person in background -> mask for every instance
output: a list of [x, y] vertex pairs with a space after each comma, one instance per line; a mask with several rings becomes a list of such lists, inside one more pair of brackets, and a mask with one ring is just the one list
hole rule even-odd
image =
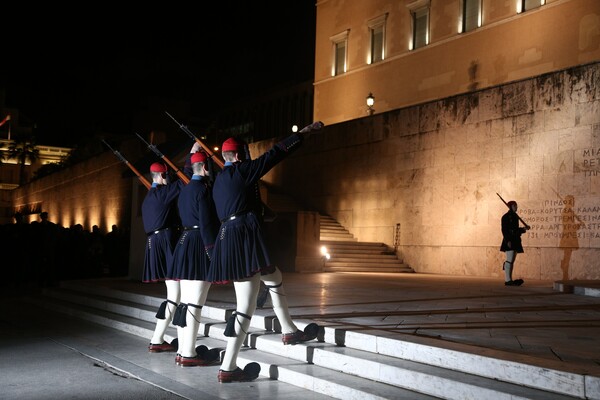
[[44, 286], [56, 286], [58, 283], [58, 272], [56, 266], [56, 249], [58, 245], [60, 233], [59, 226], [49, 220], [48, 212], [44, 211], [40, 213], [40, 223], [39, 225], [40, 233], [41, 253], [40, 258], [41, 263], [42, 281]]
[[503, 265], [503, 269], [505, 274], [505, 286], [519, 286], [524, 283], [523, 279], [512, 280], [512, 276], [514, 268], [514, 264], [517, 254], [524, 252], [521, 240], [521, 235], [527, 231], [530, 227], [519, 227], [519, 218], [517, 214], [518, 206], [516, 201], [512, 200], [507, 203], [509, 210], [501, 217], [501, 229], [503, 237], [500, 250], [505, 253], [506, 259]]
[[221, 224], [213, 252], [209, 275], [211, 283], [225, 283], [233, 281], [236, 295], [236, 310], [228, 321], [225, 333], [229, 338], [218, 377], [218, 382], [250, 381], [256, 379], [260, 372], [260, 365], [256, 363], [248, 363], [243, 370], [237, 366], [238, 355], [247, 333], [251, 319], [257, 306], [257, 297], [262, 280], [270, 291], [274, 311], [281, 325], [283, 344], [294, 344], [315, 339], [320, 328], [317, 324], [311, 323], [302, 331], [297, 328], [290, 316], [284, 290], [282, 284], [282, 275], [279, 269], [271, 263], [265, 243], [262, 227], [262, 207], [257, 191], [257, 185], [260, 179], [276, 165], [300, 147], [305, 136], [324, 127], [321, 122], [316, 122], [282, 140], [258, 158], [251, 160], [246, 157], [245, 143], [235, 138], [229, 138], [223, 143], [221, 151], [225, 162], [223, 169], [216, 177], [213, 190], [213, 197]]
[[173, 253], [173, 261], [166, 278], [179, 281], [181, 293], [181, 301], [176, 310], [172, 323], [178, 327], [178, 341], [179, 349], [175, 359], [176, 363], [184, 367], [213, 365], [219, 361], [220, 353], [217, 349], [208, 349], [205, 345], [195, 346], [199, 328], [202, 308], [205, 303], [211, 283], [206, 280], [211, 254], [219, 227], [219, 223], [212, 197], [207, 164], [207, 155], [203, 152], [198, 152], [191, 155], [191, 163], [193, 174], [189, 183], [181, 189], [177, 203], [183, 229]]
[[[168, 344], [164, 339], [165, 333], [173, 318], [174, 313], [180, 299], [180, 288], [178, 280], [167, 279], [167, 273], [169, 266], [172, 261], [174, 240], [177, 231], [181, 223], [177, 210], [177, 202], [179, 194], [185, 184], [180, 179], [172, 183], [168, 182], [168, 166], [161, 162], [155, 162], [149, 167], [152, 178], [152, 184], [141, 205], [143, 226], [147, 236], [145, 247], [144, 265], [142, 282], [147, 283], [165, 282], [167, 293], [167, 299], [161, 303], [156, 315], [157, 321], [155, 329], [148, 348], [150, 352], [173, 352], [178, 350], [177, 339]], [[196, 142], [186, 160], [184, 170], [185, 176], [191, 176], [190, 156], [198, 150], [200, 146]]]

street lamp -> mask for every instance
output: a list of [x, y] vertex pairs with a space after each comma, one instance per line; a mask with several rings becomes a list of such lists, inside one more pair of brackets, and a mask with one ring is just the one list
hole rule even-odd
[[374, 112], [375, 111], [373, 107], [374, 105], [374, 97], [372, 93], [370, 92], [368, 96], [366, 98], [366, 102], [368, 109], [368, 111], [367, 109], [369, 115], [372, 115]]

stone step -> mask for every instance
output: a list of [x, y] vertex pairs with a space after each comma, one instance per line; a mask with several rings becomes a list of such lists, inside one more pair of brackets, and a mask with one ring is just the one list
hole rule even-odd
[[353, 238], [353, 235], [352, 235], [346, 231], [340, 230], [325, 230], [321, 229], [320, 234], [321, 237], [325, 236], [338, 237], [344, 237]]
[[336, 227], [324, 227], [322, 225], [320, 230], [322, 234], [327, 233], [344, 234], [352, 236], [348, 231], [342, 228]]
[[362, 399], [369, 400], [384, 399], [429, 400], [440, 399], [435, 397], [358, 376], [347, 377], [348, 375], [331, 369], [308, 363], [299, 363], [295, 360], [263, 352], [246, 351], [240, 353], [238, 360], [243, 365], [252, 362], [258, 362], [261, 366], [261, 375], [298, 386], [308, 388], [317, 393], [340, 399]]
[[397, 257], [394, 252], [389, 251], [385, 249], [374, 249], [362, 248], [364, 249], [358, 248], [359, 249], [347, 248], [340, 251], [330, 246], [325, 246], [329, 250], [332, 255], [336, 253], [336, 252], [340, 254], [347, 255], [363, 255], [371, 257], [372, 256], [380, 256], [393, 257]]
[[346, 254], [342, 255], [338, 255], [332, 254], [330, 259], [326, 263], [335, 262], [339, 262], [354, 263], [361, 264], [359, 263], [372, 264], [402, 264], [402, 262], [396, 257], [392, 255], [369, 255], [367, 256], [359, 254], [349, 255]]
[[326, 220], [325, 220], [321, 218], [320, 221], [320, 226], [332, 229], [333, 228], [340, 229], [344, 229], [339, 222], [336, 221], [332, 219]]
[[325, 272], [381, 272], [404, 273], [412, 273], [415, 271], [400, 260], [395, 252], [388, 246], [382, 243], [375, 242], [327, 241], [322, 238], [321, 245], [326, 247], [330, 257], [325, 263], [323, 267]]
[[330, 242], [325, 240], [321, 240], [321, 244], [330, 246], [338, 248], [343, 248], [347, 247], [354, 248], [369, 248], [386, 249], [390, 250], [389, 246], [388, 246], [380, 242], [351, 242], [351, 241], [347, 243], [334, 241]]
[[350, 240], [352, 240], [358, 243], [357, 239], [349, 237], [344, 237], [346, 236], [341, 237], [331, 236], [320, 236], [321, 241], [322, 240], [329, 241], [342, 241], [346, 242]]
[[[418, 399], [436, 399], [430, 396], [384, 383], [355, 376], [350, 376], [343, 372], [317, 366], [310, 362], [310, 353], [304, 345], [284, 346], [281, 340], [281, 334], [262, 329], [261, 323], [256, 324], [255, 315], [244, 344], [256, 351], [243, 350], [238, 358], [239, 365], [243, 366], [250, 362], [258, 362], [261, 366], [261, 375], [297, 386], [308, 388], [317, 393], [339, 399], [354, 398], [390, 399], [395, 398]], [[154, 315], [149, 322], [147, 303], [160, 304], [160, 299], [152, 298], [138, 305], [142, 309], [139, 314], [135, 304], [123, 299], [112, 299], [106, 296], [88, 295], [71, 290], [64, 291], [55, 289], [46, 291], [46, 301], [36, 302], [36, 306], [46, 307], [54, 311], [112, 328], [134, 335], [146, 338], [151, 337], [155, 326]], [[205, 305], [197, 339], [210, 348], [225, 349], [227, 340], [224, 334], [226, 324], [225, 320], [211, 320], [205, 317]], [[177, 335], [176, 327], [170, 326], [164, 339], [171, 342]], [[221, 308], [206, 314], [230, 315], [232, 309], [223, 314]], [[302, 330], [307, 324], [297, 323]], [[212, 341], [205, 341], [208, 336]], [[140, 315], [139, 319], [133, 315]]]
[[[324, 271], [329, 272], [415, 272], [412, 269], [398, 260], [395, 252], [382, 243], [361, 243], [333, 217], [320, 213], [320, 238], [321, 244], [327, 247], [331, 257], [324, 266]], [[287, 211], [298, 211], [306, 208], [301, 205], [290, 196], [280, 193], [275, 193], [272, 187], [267, 197], [269, 206], [273, 209], [280, 212]], [[373, 259], [373, 254], [384, 254], [389, 255], [394, 259]], [[363, 265], [358, 266], [354, 263], [357, 258]], [[381, 265], [387, 263], [398, 264], [393, 266]]]
[[414, 273], [413, 269], [407, 266], [403, 265], [394, 266], [374, 265], [366, 265], [362, 264], [358, 266], [347, 263], [341, 263], [331, 264], [327, 263], [323, 268], [323, 272], [362, 272], [393, 273]]
[[[380, 331], [364, 332], [327, 321], [321, 321], [322, 330], [317, 341], [285, 347], [281, 341], [280, 329], [271, 309], [259, 309], [254, 315], [246, 342], [250, 349], [240, 353], [240, 360], [247, 362], [258, 362], [263, 366], [261, 374], [336, 398], [388, 398], [497, 399], [507, 398], [555, 400], [585, 398], [586, 385], [597, 386], [597, 381], [586, 382], [585, 375], [498, 358], [484, 355], [476, 346], [459, 346], [462, 350], [449, 349], [432, 345], [432, 339], [408, 336], [403, 340], [387, 337]], [[147, 338], [151, 336], [155, 324], [153, 314], [163, 300], [157, 297], [135, 294], [117, 290], [108, 290], [83, 284], [70, 283], [61, 288], [45, 290], [44, 300], [36, 305]], [[221, 348], [225, 347], [224, 327], [226, 319], [232, 312], [231, 304], [219, 303], [207, 303], [203, 308], [199, 339], [217, 340]], [[300, 330], [314, 320], [295, 320]], [[388, 397], [391, 389], [397, 390], [403, 397]], [[170, 327], [168, 341], [176, 336], [175, 327]], [[325, 382], [332, 382], [330, 388]]]

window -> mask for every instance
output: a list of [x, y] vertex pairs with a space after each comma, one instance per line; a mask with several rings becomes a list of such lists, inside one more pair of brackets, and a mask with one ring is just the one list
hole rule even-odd
[[430, 0], [418, 0], [406, 5], [411, 14], [413, 34], [412, 37], [412, 49], [416, 49], [425, 46], [429, 43], [429, 10]]
[[462, 32], [467, 32], [477, 28], [481, 26], [481, 0], [463, 0], [463, 11], [462, 13], [463, 17]]
[[545, 0], [517, 0], [521, 3], [519, 5], [521, 9], [519, 12], [522, 12], [530, 10], [541, 6], [545, 4]]
[[347, 69], [347, 46], [348, 36], [349, 30], [334, 36], [330, 38], [333, 44], [333, 55], [332, 76], [336, 76], [345, 73]]
[[373, 20], [369, 22], [370, 46], [370, 53], [368, 63], [371, 64], [376, 62], [381, 61], [385, 58], [385, 25], [387, 14], [383, 16]]

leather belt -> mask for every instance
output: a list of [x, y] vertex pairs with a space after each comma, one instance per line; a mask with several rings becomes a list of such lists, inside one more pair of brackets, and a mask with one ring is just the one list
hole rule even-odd
[[167, 231], [171, 228], [164, 228], [160, 229], [147, 233], [147, 236], [151, 236], [152, 235], [157, 234], [163, 231]]
[[230, 215], [227, 217], [221, 220], [221, 223], [224, 223], [235, 219], [239, 216], [244, 215], [252, 211], [253, 210], [243, 210]]

